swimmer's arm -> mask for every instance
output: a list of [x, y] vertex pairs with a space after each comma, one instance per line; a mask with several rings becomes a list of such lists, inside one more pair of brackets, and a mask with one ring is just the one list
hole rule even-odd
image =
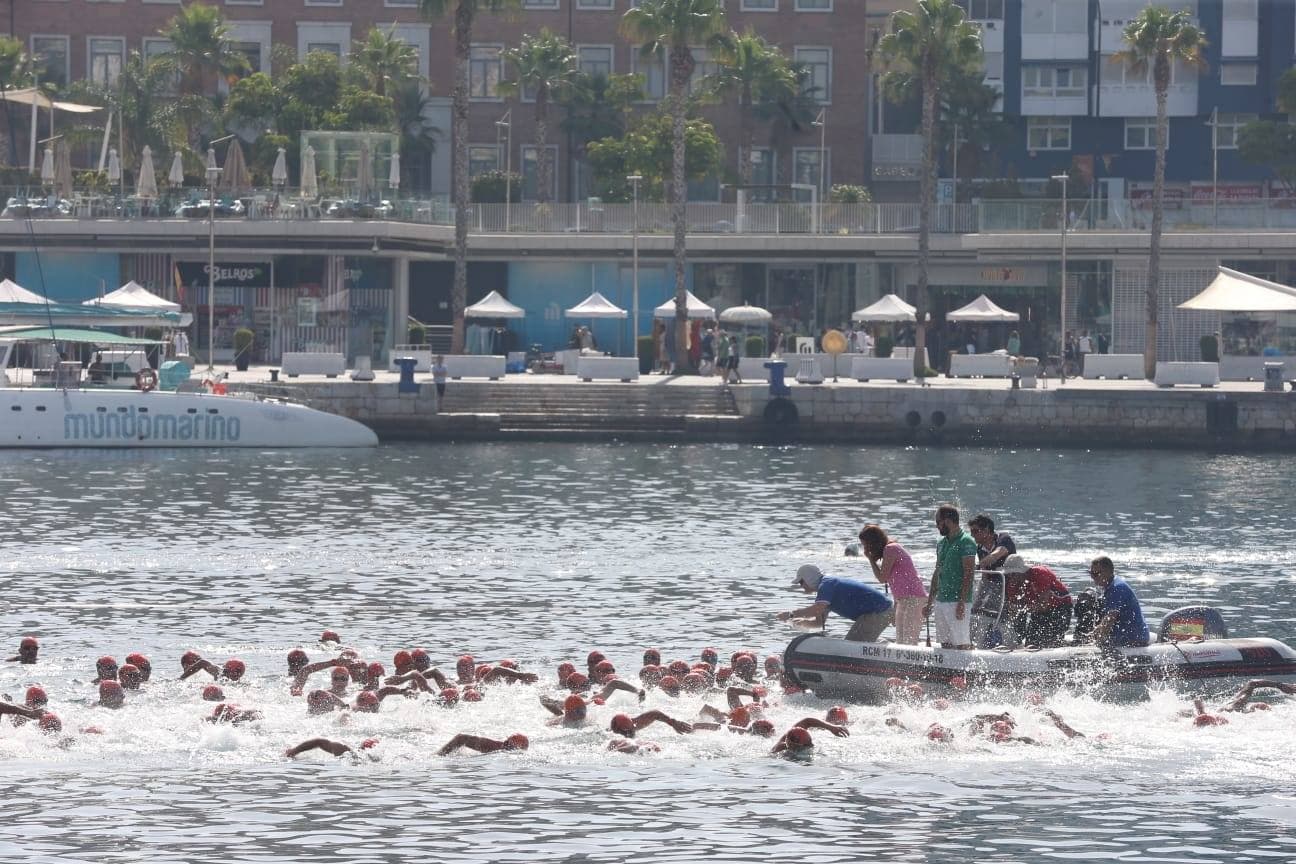
[[398, 695], [409, 698], [414, 698], [417, 694], [417, 688], [405, 689], [392, 686], [385, 686], [375, 692], [380, 702], [391, 696]]
[[386, 685], [393, 686], [405, 684], [411, 682], [421, 683], [426, 685], [426, 680], [422, 674], [418, 672], [411, 672], [398, 675], [389, 676], [382, 682]]
[[524, 672], [506, 667], [495, 667], [484, 677], [484, 683], [492, 683], [501, 680], [533, 684], [538, 682], [539, 676], [534, 673]]
[[302, 753], [317, 749], [327, 752], [336, 757], [352, 752], [351, 748], [343, 743], [323, 738], [314, 738], [303, 742], [288, 750], [284, 753], [288, 758], [292, 758]]
[[770, 752], [773, 756], [784, 752], [788, 749], [787, 744], [787, 733], [784, 733], [778, 740]]
[[212, 675], [213, 678], [219, 678], [221, 669], [210, 661], [203, 659], [199, 659], [186, 668], [178, 680], [186, 680], [201, 671], [205, 671]]
[[722, 721], [727, 720], [728, 714], [708, 705], [703, 705], [699, 710], [699, 716], [703, 716]]
[[642, 729], [654, 722], [660, 722], [669, 726], [679, 734], [686, 734], [693, 731], [693, 726], [686, 722], [678, 720], [667, 715], [662, 711], [654, 709], [639, 715], [633, 721], [636, 729]]
[[1085, 738], [1083, 734], [1071, 727], [1055, 712], [1051, 710], [1044, 710], [1044, 715], [1049, 718], [1060, 731], [1070, 739], [1079, 738]]
[[461, 747], [466, 747], [481, 753], [491, 753], [505, 748], [506, 742], [463, 733], [459, 733], [438, 751], [436, 755], [448, 755]]
[[754, 701], [759, 700], [761, 694], [754, 689], [750, 689], [736, 686], [729, 686], [726, 691], [726, 695], [727, 701], [731, 709], [734, 708], [742, 707], [741, 697], [745, 696], [749, 697]]
[[563, 708], [562, 703], [554, 699], [541, 695], [539, 700], [543, 707], [551, 713], [560, 717], [563, 713]]
[[636, 695], [641, 703], [646, 697], [646, 692], [642, 689], [636, 687], [627, 681], [617, 680], [606, 683], [600, 695], [604, 700], [608, 699], [615, 691], [620, 690]]
[[1287, 695], [1296, 694], [1296, 685], [1281, 682], [1267, 679], [1253, 679], [1244, 685], [1225, 710], [1236, 711], [1241, 710], [1247, 703], [1255, 691], [1262, 689], [1275, 689]]
[[453, 685], [437, 668], [431, 668], [422, 673], [425, 680], [430, 679], [434, 681], [440, 689], [445, 689]]
[[[691, 724], [693, 731], [716, 731], [722, 728], [722, 724], [710, 722], [695, 722]], [[748, 730], [735, 727], [729, 727], [735, 731], [740, 731], [745, 732]]]
[[794, 726], [809, 730], [813, 728], [822, 729], [830, 732], [837, 737], [849, 737], [849, 730], [844, 726], [829, 723], [814, 717], [807, 717], [795, 724]]
[[35, 709], [6, 702], [0, 702], [0, 716], [8, 715], [12, 715], [24, 717], [28, 719], [39, 719], [46, 713], [44, 709], [37, 708]]

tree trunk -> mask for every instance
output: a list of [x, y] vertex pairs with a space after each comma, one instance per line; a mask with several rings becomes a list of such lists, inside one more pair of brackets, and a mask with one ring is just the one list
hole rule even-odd
[[[738, 171], [740, 185], [746, 187], [751, 185], [753, 172], [754, 129], [752, 114], [754, 110], [752, 91], [750, 83], [744, 83], [739, 105], [739, 138]], [[750, 189], [746, 191], [750, 201]]]
[[547, 146], [547, 134], [549, 99], [547, 86], [541, 86], [537, 91], [535, 109], [537, 160], [537, 202], [541, 205], [547, 204], [549, 199], [549, 191], [551, 187], [552, 165]]
[[455, 16], [455, 76], [452, 103], [453, 121], [453, 177], [455, 208], [454, 278], [451, 301], [453, 322], [451, 354], [463, 354], [465, 335], [464, 311], [466, 307], [469, 182], [468, 167], [469, 67], [474, 5], [470, 0], [458, 0]]
[[[937, 98], [934, 59], [924, 59], [922, 90], [922, 121], [923, 155], [922, 173], [920, 178], [918, 283], [915, 301], [916, 313], [916, 332], [914, 366], [915, 376], [924, 374], [924, 365], [928, 300], [930, 237], [935, 188], [935, 143], [934, 139]], [[931, 367], [938, 367], [937, 358], [929, 358]]]
[[676, 332], [674, 365], [676, 373], [688, 367], [688, 335], [686, 261], [686, 213], [687, 191], [685, 172], [685, 129], [686, 95], [693, 68], [693, 59], [690, 48], [686, 45], [671, 47], [672, 180], [672, 195], [671, 208], [674, 237], [673, 253], [675, 269], [675, 318]]
[[1167, 94], [1169, 81], [1169, 60], [1159, 55], [1155, 62], [1154, 75], [1157, 115], [1157, 137], [1155, 155], [1153, 206], [1150, 241], [1146, 295], [1146, 314], [1144, 358], [1145, 376], [1149, 381], [1154, 379], [1156, 370], [1159, 315], [1160, 252], [1163, 221], [1163, 203], [1166, 158], [1165, 154], [1168, 129]]

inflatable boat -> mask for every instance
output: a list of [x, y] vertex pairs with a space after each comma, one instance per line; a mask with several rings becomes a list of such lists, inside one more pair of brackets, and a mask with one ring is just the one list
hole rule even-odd
[[[872, 702], [886, 698], [888, 678], [918, 683], [929, 689], [954, 691], [960, 689], [1017, 690], [1097, 689], [1130, 692], [1130, 688], [1174, 686], [1193, 691], [1218, 692], [1236, 688], [1250, 678], [1263, 678], [1296, 683], [1296, 650], [1273, 638], [1229, 638], [1216, 611], [1205, 607], [1193, 607], [1168, 614], [1153, 642], [1145, 647], [1105, 649], [1089, 644], [1047, 648], [998, 648], [986, 650], [960, 650], [879, 642], [864, 643], [812, 634], [796, 637], [785, 650], [785, 670], [798, 684], [817, 695]], [[1202, 626], [1183, 627], [1184, 620], [1202, 622]]]

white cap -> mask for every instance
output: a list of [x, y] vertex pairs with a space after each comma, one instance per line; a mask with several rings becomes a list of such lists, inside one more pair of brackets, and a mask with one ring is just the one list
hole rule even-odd
[[796, 586], [803, 585], [812, 590], [817, 590], [824, 575], [816, 565], [808, 564], [800, 567], [797, 572], [792, 585]]
[[1003, 572], [1010, 575], [1023, 574], [1028, 572], [1029, 568], [1022, 556], [1014, 554], [1009, 556], [1004, 560], [1003, 567]]

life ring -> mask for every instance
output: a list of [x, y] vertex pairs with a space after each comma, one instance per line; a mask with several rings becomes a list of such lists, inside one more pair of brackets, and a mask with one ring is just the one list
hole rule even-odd
[[143, 392], [148, 392], [156, 389], [158, 382], [158, 376], [155, 370], [151, 368], [145, 368], [136, 373], [135, 378], [136, 388]]

